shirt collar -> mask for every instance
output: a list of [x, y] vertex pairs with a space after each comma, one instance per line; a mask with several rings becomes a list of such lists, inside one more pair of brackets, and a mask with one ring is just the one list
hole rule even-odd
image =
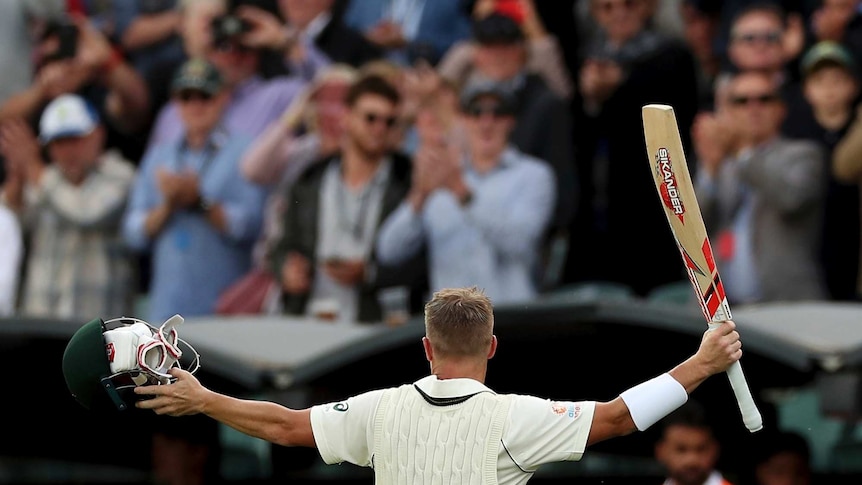
[[456, 398], [471, 395], [482, 392], [494, 392], [482, 383], [473, 379], [466, 378], [438, 379], [436, 375], [430, 375], [414, 383], [421, 391], [432, 397], [444, 399], [449, 398]]

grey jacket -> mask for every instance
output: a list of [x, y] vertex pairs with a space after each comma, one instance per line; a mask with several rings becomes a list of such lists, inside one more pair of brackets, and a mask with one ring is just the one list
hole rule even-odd
[[717, 248], [716, 239], [719, 234], [732, 226], [736, 212], [741, 205], [745, 186], [754, 196], [751, 220], [754, 258], [763, 301], [784, 301], [810, 299], [825, 299], [827, 295], [817, 255], [819, 242], [822, 208], [825, 199], [826, 179], [824, 156], [819, 146], [813, 142], [780, 137], [723, 164], [712, 184], [699, 184], [698, 196], [720, 270], [722, 266], [722, 251]]

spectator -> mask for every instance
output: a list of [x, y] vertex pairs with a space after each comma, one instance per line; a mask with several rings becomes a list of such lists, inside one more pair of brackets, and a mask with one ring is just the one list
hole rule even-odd
[[383, 50], [389, 59], [402, 66], [412, 66], [419, 58], [434, 66], [457, 41], [468, 38], [470, 34], [470, 17], [463, 11], [460, 0], [350, 0], [344, 12], [344, 20], [346, 24], [361, 32], [374, 44]]
[[776, 77], [766, 72], [750, 71], [734, 74], [728, 87], [729, 115], [739, 130], [738, 155], [699, 165], [698, 196], [724, 283], [729, 301], [739, 304], [826, 298], [826, 293], [818, 258], [819, 238], [826, 184], [826, 174], [822, 151], [819, 145], [807, 140], [790, 140], [781, 135], [780, 128], [787, 111], [779, 93]]
[[73, 16], [69, 22], [51, 24], [46, 29], [37, 47], [37, 68], [33, 85], [9, 97], [0, 107], [0, 122], [20, 118], [35, 126], [41, 116], [41, 112], [50, 101], [63, 94], [75, 93], [83, 97], [98, 110], [100, 118], [107, 131], [107, 146], [121, 150], [127, 159], [136, 160], [140, 150], [140, 138], [150, 117], [150, 105], [146, 82], [98, 30], [84, 16]]
[[698, 402], [690, 400], [688, 402], [664, 418], [660, 422], [660, 437], [654, 448], [656, 460], [664, 467], [667, 477], [663, 485], [732, 485], [717, 468], [721, 447], [714, 433], [713, 425], [708, 421], [704, 408]]
[[383, 319], [377, 294], [383, 287], [406, 286], [413, 292], [414, 312], [421, 308], [425, 287], [425, 261], [421, 256], [390, 266], [374, 257], [373, 249], [379, 226], [407, 195], [411, 177], [411, 161], [392, 149], [386, 133], [395, 125], [400, 96], [392, 85], [379, 76], [364, 76], [352, 85], [346, 97], [348, 111], [345, 121], [345, 135], [339, 152], [311, 165], [292, 186], [290, 198], [293, 207], [286, 211], [282, 235], [273, 252], [273, 268], [281, 283], [284, 293], [284, 308], [287, 313], [318, 315], [320, 307], [335, 304], [338, 319], [344, 322], [378, 322]]
[[[291, 101], [301, 90], [306, 83], [296, 78], [281, 76], [265, 79], [260, 75], [261, 50], [243, 44], [242, 33], [233, 31], [229, 24], [236, 21], [235, 12], [227, 9], [226, 0], [191, 0], [184, 5], [183, 36], [184, 47], [189, 57], [204, 57], [218, 69], [227, 89], [229, 102], [225, 109], [223, 122], [224, 126], [230, 133], [253, 138], [260, 134], [271, 122], [280, 117]], [[182, 123], [177, 100], [173, 98], [159, 111], [148, 140], [147, 150], [158, 144], [176, 141], [182, 132]], [[176, 66], [164, 66], [160, 71], [170, 73], [176, 72]]]
[[364, 37], [360, 32], [344, 24], [340, 16], [334, 14], [334, 0], [278, 0], [280, 14], [286, 20], [286, 25], [282, 25], [282, 21], [261, 9], [251, 6], [241, 7], [238, 11], [239, 15], [251, 24], [251, 32], [244, 37], [245, 44], [256, 47], [263, 47], [284, 51], [286, 62], [291, 71], [299, 74], [303, 79], [310, 80], [320, 68], [329, 63], [342, 63], [358, 68], [365, 63], [383, 57], [383, 51]]
[[265, 188], [269, 193], [263, 232], [255, 252], [255, 263], [268, 268], [267, 262], [273, 246], [282, 233], [281, 225], [284, 220], [285, 212], [290, 206], [288, 202], [290, 189], [296, 180], [312, 163], [336, 154], [340, 149], [344, 133], [345, 118], [347, 113], [346, 98], [347, 91], [357, 78], [356, 70], [347, 65], [333, 64], [319, 72], [315, 79], [301, 95], [296, 97], [282, 117], [272, 123], [255, 141], [243, 155], [240, 168], [243, 175], [251, 182]]
[[225, 124], [225, 117], [231, 94], [227, 85], [214, 65], [202, 59], [190, 59], [176, 72], [171, 88], [181, 121], [179, 139], [156, 143], [142, 162], [123, 222], [124, 237], [131, 247], [142, 252], [152, 252], [152, 282], [149, 294], [149, 321], [163, 321], [177, 313], [187, 317], [212, 314], [219, 294], [250, 269], [253, 244], [260, 232], [264, 195], [262, 190], [246, 181], [239, 173], [239, 159], [252, 140], [241, 133], [233, 133]]
[[[24, 242], [19, 222], [16, 214], [4, 203], [0, 203], [0, 234], [4, 234], [0, 241], [0, 253], [4, 257], [0, 261], [0, 317], [6, 317], [14, 314], [17, 306], [17, 299], [21, 267], [24, 255]], [[21, 186], [19, 182], [9, 182], [10, 186], [14, 185]], [[7, 174], [7, 178], [20, 176], [17, 174]]]
[[377, 255], [382, 263], [397, 264], [427, 248], [432, 291], [451, 286], [480, 286], [497, 304], [531, 300], [537, 295], [539, 287], [538, 277], [542, 239], [551, 221], [555, 199], [555, 184], [553, 172], [547, 164], [515, 149], [509, 141], [515, 122], [515, 99], [505, 87], [497, 83], [476, 83], [465, 88], [462, 99], [463, 124], [467, 134], [466, 153], [444, 139], [432, 139], [420, 146], [414, 159], [415, 173], [409, 195], [383, 225], [377, 243]]
[[[641, 107], [650, 103], [664, 103], [674, 107], [685, 147], [690, 146], [689, 132], [697, 105], [697, 71], [693, 54], [681, 40], [665, 36], [647, 28], [651, 10], [644, 0], [591, 0], [593, 18], [600, 30], [588, 47], [578, 75], [581, 100], [577, 122], [578, 149], [577, 168], [581, 183], [578, 213], [570, 231], [572, 237], [566, 281], [611, 281], [629, 286], [636, 294], [644, 296], [657, 287], [684, 278], [682, 268], [665, 263], [679, 257], [660, 205], [631, 203], [655, 198], [655, 189], [649, 170], [632, 170], [633, 160], [643, 161], [647, 152], [644, 144]], [[594, 254], [632, 254], [629, 239], [630, 227], [650, 227], [659, 232], [653, 237], [640, 240], [637, 251], [643, 256], [637, 272], [630, 271], [631, 261], [626, 258], [596, 258]]]
[[[528, 52], [526, 68], [528, 72], [538, 74], [554, 92], [563, 99], [570, 100], [573, 94], [573, 83], [570, 74], [565, 66], [562, 50], [556, 37], [547, 31], [538, 14], [533, 0], [518, 0], [501, 2], [497, 0], [481, 0], [473, 2], [471, 14], [475, 21], [493, 13], [500, 13], [516, 16], [525, 35]], [[465, 86], [475, 70], [473, 59], [475, 55], [475, 36], [455, 43], [444, 55], [437, 67], [439, 74], [460, 86]], [[515, 9], [509, 14], [507, 8]]]
[[757, 70], [771, 73], [779, 84], [780, 92], [787, 106], [788, 112], [787, 121], [794, 120], [798, 112], [806, 110], [806, 103], [803, 97], [798, 72], [793, 66], [803, 46], [795, 39], [801, 35], [786, 22], [786, 11], [777, 2], [753, 2], [749, 5], [739, 8], [730, 25], [730, 35], [727, 50], [727, 58], [729, 62], [729, 70]]
[[30, 239], [22, 297], [21, 314], [78, 320], [87, 315], [123, 315], [129, 312], [134, 291], [131, 260], [123, 249], [119, 236], [120, 220], [134, 176], [134, 166], [116, 151], [105, 148], [105, 130], [93, 106], [80, 96], [67, 94], [56, 97], [45, 109], [39, 123], [39, 139], [46, 146], [50, 162], [47, 167], [41, 158], [40, 146], [29, 126], [21, 120], [7, 121], [0, 132], [0, 148], [13, 176], [6, 182], [6, 202], [21, 213]]
[[784, 131], [789, 137], [807, 139], [820, 144], [824, 153], [827, 177], [826, 199], [824, 205], [822, 236], [819, 256], [830, 297], [835, 300], [856, 300], [856, 285], [859, 269], [860, 226], [859, 191], [857, 182], [843, 182], [834, 176], [829, 166], [834, 148], [846, 134], [855, 117], [854, 105], [859, 93], [858, 69], [850, 52], [839, 44], [831, 41], [822, 41], [810, 48], [802, 59], [804, 95], [809, 108], [787, 122]]
[[[556, 183], [556, 202], [552, 219], [544, 240], [543, 251], [550, 252], [556, 245], [568, 247], [568, 228], [573, 218], [580, 188], [576, 179], [572, 118], [568, 103], [554, 93], [538, 75], [526, 72], [527, 52], [525, 33], [511, 17], [499, 14], [491, 14], [476, 22], [473, 35], [476, 40], [474, 59], [476, 74], [473, 79], [477, 82], [491, 81], [502, 83], [511, 90], [515, 98], [515, 124], [509, 140], [519, 151], [550, 164], [554, 171]], [[546, 254], [548, 274], [552, 273], [556, 263]], [[543, 289], [557, 285], [556, 277], [543, 282]]]
[[752, 477], [751, 485], [810, 485], [812, 481], [811, 458], [809, 444], [804, 436], [795, 432], [775, 430], [756, 435], [754, 451]]

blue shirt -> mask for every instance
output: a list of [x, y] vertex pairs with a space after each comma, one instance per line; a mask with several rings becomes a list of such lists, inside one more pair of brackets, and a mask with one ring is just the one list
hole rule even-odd
[[537, 295], [537, 273], [541, 244], [552, 215], [556, 197], [556, 184], [554, 173], [547, 163], [524, 154], [511, 147], [502, 154], [499, 166], [487, 173], [477, 173], [468, 163], [464, 163], [464, 178], [473, 195], [472, 201], [463, 207], [450, 191], [442, 189], [433, 192], [426, 201], [420, 213], [416, 213], [409, 202], [405, 201], [384, 222], [377, 239], [377, 257], [382, 264], [397, 264], [415, 254], [426, 243], [428, 248], [432, 291], [448, 287], [479, 286], [496, 304], [529, 300]]
[[[263, 189], [242, 177], [239, 170], [239, 160], [252, 139], [245, 136], [216, 132], [203, 150], [192, 150], [179, 140], [157, 144], [143, 160], [134, 184], [123, 222], [123, 237], [128, 245], [140, 251], [152, 251], [152, 278], [150, 286], [150, 322], [157, 324], [178, 313], [185, 317], [212, 314], [218, 297], [228, 286], [249, 271], [252, 265], [252, 249], [261, 229], [265, 194]], [[161, 191], [157, 188], [156, 173], [159, 168], [175, 172], [189, 170], [197, 172], [202, 199], [222, 206], [227, 218], [227, 232], [222, 233], [209, 223], [202, 212], [187, 210], [176, 211], [159, 233], [152, 240], [145, 234], [144, 225], [147, 214], [163, 202]]]

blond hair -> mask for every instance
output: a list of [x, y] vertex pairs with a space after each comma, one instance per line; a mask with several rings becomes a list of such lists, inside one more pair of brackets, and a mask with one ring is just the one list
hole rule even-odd
[[472, 287], [443, 289], [434, 293], [432, 298], [425, 306], [425, 316], [426, 336], [431, 343], [433, 351], [440, 356], [465, 357], [477, 357], [486, 355], [492, 340], [494, 319], [491, 301], [478, 287]]

